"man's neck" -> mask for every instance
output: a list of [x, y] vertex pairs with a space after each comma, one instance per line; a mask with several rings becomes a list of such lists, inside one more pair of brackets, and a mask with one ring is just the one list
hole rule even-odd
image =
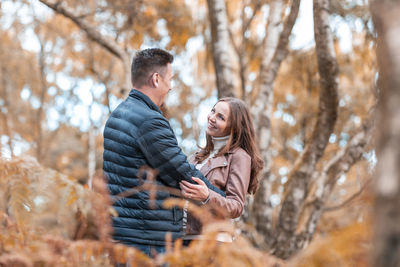
[[160, 102], [157, 96], [157, 94], [155, 94], [155, 89], [148, 86], [143, 86], [141, 87], [133, 87], [137, 90], [149, 97], [152, 101], [154, 103], [160, 108], [162, 103], [158, 103]]

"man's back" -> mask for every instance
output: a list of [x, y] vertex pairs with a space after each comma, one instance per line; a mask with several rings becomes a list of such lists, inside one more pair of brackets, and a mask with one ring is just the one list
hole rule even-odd
[[[107, 121], [104, 131], [104, 146], [103, 169], [107, 177], [108, 188], [113, 196], [137, 186], [141, 184], [138, 174], [139, 169], [144, 166], [155, 167], [149, 157], [154, 152], [150, 151], [142, 152], [148, 138], [150, 143], [153, 134], [165, 134], [163, 133], [144, 130], [142, 125], [160, 121], [168, 124], [161, 114], [157, 106], [146, 96], [136, 90], [132, 90], [128, 98], [118, 106]], [[172, 196], [166, 192], [157, 192], [155, 207], [149, 207], [149, 194], [146, 190], [138, 193], [116, 201], [113, 206], [118, 213], [118, 217], [113, 218], [114, 238], [128, 245], [137, 244], [164, 245], [165, 233], [168, 231], [172, 233], [174, 239], [180, 237], [182, 228], [182, 211], [175, 208], [171, 210], [161, 209], [162, 201]], [[153, 131], [164, 131], [169, 134], [170, 129], [163, 127]], [[156, 183], [160, 185], [167, 185], [161, 180], [157, 178]], [[151, 146], [145, 148], [151, 151]]]

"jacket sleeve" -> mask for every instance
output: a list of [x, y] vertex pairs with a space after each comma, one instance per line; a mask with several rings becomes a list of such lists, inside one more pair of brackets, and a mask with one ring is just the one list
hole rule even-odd
[[218, 209], [219, 207], [223, 212], [227, 212], [230, 218], [235, 218], [239, 217], [242, 213], [244, 206], [246, 193], [247, 193], [250, 181], [251, 167], [251, 158], [246, 152], [242, 150], [233, 154], [227, 179], [226, 188], [225, 192], [227, 197], [222, 197], [214, 192], [210, 191], [210, 197], [208, 203]]
[[182, 151], [178, 145], [175, 135], [170, 127], [169, 123], [163, 119], [156, 118], [156, 119], [147, 120], [140, 126], [139, 133], [137, 140], [138, 145], [143, 153], [150, 167], [158, 171], [158, 176], [167, 186], [179, 188], [179, 181], [184, 180], [194, 183], [191, 177], [197, 177], [203, 180], [210, 189], [214, 191], [218, 195], [225, 196], [224, 192], [211, 184], [201, 173], [195, 166], [189, 163], [186, 156]]

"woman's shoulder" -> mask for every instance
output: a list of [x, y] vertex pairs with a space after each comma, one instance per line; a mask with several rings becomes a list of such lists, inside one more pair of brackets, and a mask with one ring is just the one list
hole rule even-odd
[[242, 148], [240, 147], [236, 147], [238, 148], [233, 149], [231, 152], [233, 158], [243, 159], [247, 160], [251, 160], [251, 156]]

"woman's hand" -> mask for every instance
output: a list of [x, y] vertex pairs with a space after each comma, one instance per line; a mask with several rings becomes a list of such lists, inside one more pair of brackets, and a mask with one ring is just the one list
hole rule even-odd
[[204, 201], [208, 198], [210, 193], [208, 188], [206, 184], [200, 179], [196, 177], [192, 177], [192, 179], [198, 184], [193, 184], [183, 180], [180, 183], [180, 185], [181, 191], [184, 197], [199, 201]]

